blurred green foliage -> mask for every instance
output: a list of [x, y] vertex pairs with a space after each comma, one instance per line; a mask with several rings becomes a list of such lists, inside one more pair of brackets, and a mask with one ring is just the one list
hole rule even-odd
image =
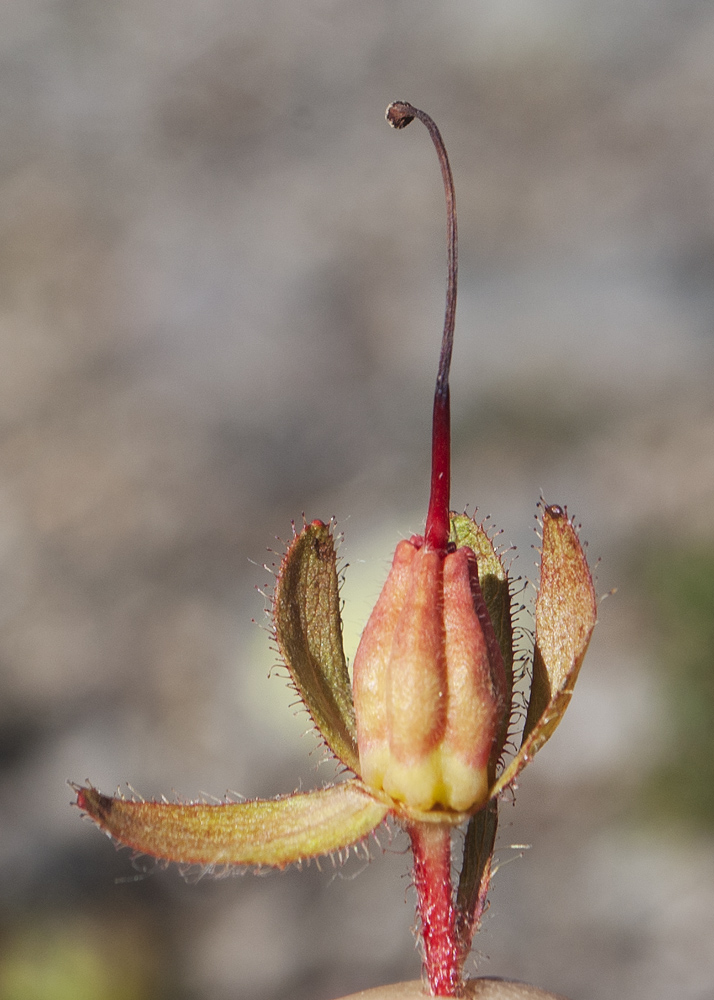
[[657, 656], [661, 666], [665, 686], [666, 752], [656, 765], [646, 790], [647, 802], [660, 814], [685, 819], [705, 828], [714, 829], [714, 547], [704, 546], [700, 548], [660, 549], [646, 559], [642, 579], [653, 616], [651, 623], [657, 643]]
[[0, 1000], [146, 1000], [157, 996], [153, 964], [145, 941], [131, 930], [79, 918], [73, 921], [43, 920], [18, 928], [4, 944], [0, 961]]

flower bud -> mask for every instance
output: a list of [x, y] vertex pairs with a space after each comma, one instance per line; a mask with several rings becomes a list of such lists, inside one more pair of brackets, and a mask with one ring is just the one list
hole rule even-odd
[[506, 703], [506, 678], [501, 655], [478, 581], [476, 555], [467, 545], [452, 551], [432, 550], [419, 535], [398, 544], [390, 572], [362, 636], [354, 661], [353, 689], [362, 779], [367, 785], [414, 809], [429, 810], [438, 806], [461, 813], [485, 803], [498, 754]]

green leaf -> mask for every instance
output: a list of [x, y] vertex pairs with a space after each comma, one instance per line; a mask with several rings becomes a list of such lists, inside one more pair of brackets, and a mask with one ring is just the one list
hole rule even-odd
[[105, 796], [91, 786], [73, 786], [77, 794], [77, 805], [93, 819], [102, 830], [135, 851], [174, 862], [205, 865], [262, 865], [283, 868], [289, 864], [345, 848], [363, 839], [382, 822], [389, 808], [374, 798], [359, 781], [353, 779], [347, 782], [307, 793], [298, 793], [273, 800], [256, 800], [238, 803], [204, 804], [181, 804], [135, 801]]
[[343, 650], [338, 577], [334, 542], [328, 526], [319, 521], [314, 521], [294, 538], [284, 558], [278, 575], [273, 604], [275, 637], [296, 688], [316, 725], [332, 752], [355, 773], [359, 773], [359, 758], [356, 741], [356, 729], [349, 674]]
[[596, 622], [597, 605], [594, 587], [583, 549], [574, 526], [564, 509], [558, 506], [544, 506], [540, 585], [536, 603], [535, 640], [531, 694], [520, 750], [500, 777], [494, 790], [494, 795], [508, 785], [555, 731], [567, 707]]

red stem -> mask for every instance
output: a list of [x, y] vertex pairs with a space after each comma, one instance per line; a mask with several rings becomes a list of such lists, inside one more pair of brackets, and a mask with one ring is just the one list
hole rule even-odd
[[448, 825], [437, 823], [415, 823], [408, 826], [414, 859], [414, 878], [418, 899], [418, 907], [424, 943], [426, 972], [430, 990], [432, 996], [456, 997], [461, 984], [460, 965], [460, 951], [456, 939], [455, 912], [452, 896], [451, 867], [451, 833]]
[[450, 530], [450, 405], [448, 382], [443, 393], [435, 392], [433, 409], [432, 458], [431, 487], [429, 505], [425, 533], [425, 542], [427, 547], [434, 550], [446, 551]]
[[457, 248], [457, 223], [453, 177], [444, 143], [437, 126], [429, 115], [406, 102], [395, 102], [387, 108], [387, 120], [394, 128], [401, 129], [407, 126], [414, 118], [418, 118], [428, 130], [438, 154], [445, 191], [447, 214], [447, 234], [448, 276], [445, 317], [441, 351], [434, 399], [433, 420], [431, 489], [425, 532], [425, 543], [429, 549], [446, 552], [450, 532], [450, 429], [449, 374], [452, 354], [457, 292], [458, 259]]

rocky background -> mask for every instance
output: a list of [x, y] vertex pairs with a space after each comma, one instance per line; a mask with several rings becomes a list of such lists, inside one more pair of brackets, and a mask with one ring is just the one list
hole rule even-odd
[[708, 0], [391, 0], [115, 0], [5, 0], [0, 18], [0, 338], [0, 1000], [320, 1000], [420, 973], [405, 840], [381, 836], [370, 863], [200, 882], [133, 863], [71, 810], [67, 779], [89, 779], [106, 792], [127, 781], [143, 795], [272, 795], [332, 778], [273, 664], [262, 596], [293, 519], [335, 516], [346, 537], [345, 632], [353, 651], [398, 539], [421, 527], [426, 510], [431, 400], [443, 311], [445, 267], [443, 199], [436, 159], [423, 128], [396, 135], [382, 120], [388, 101], [407, 98], [436, 117], [450, 150], [460, 211], [461, 285], [453, 379], [455, 505], [491, 515], [505, 546], [519, 546], [513, 573], [537, 581], [533, 515], [540, 494], [577, 514], [597, 571], [602, 617], [568, 717], [501, 812], [500, 868], [471, 966], [486, 974], [522, 978], [577, 1000], [710, 1000], [714, 986], [714, 663], [714, 10]]

